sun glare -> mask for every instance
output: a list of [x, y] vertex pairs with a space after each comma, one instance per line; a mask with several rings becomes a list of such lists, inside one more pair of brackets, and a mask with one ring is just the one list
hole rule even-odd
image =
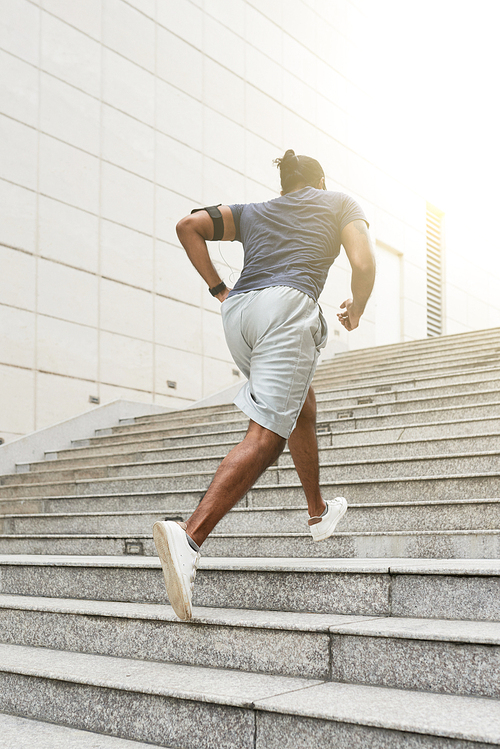
[[479, 0], [472, 4], [454, 0], [421, 0], [417, 3], [392, 0], [379, 0], [364, 5], [369, 15], [370, 30], [367, 46], [367, 67], [376, 115], [374, 127], [384, 157], [431, 202], [446, 212], [448, 222], [457, 241], [468, 243], [481, 236], [483, 251], [490, 254], [492, 262], [498, 263], [499, 243], [492, 247], [491, 232], [483, 237], [479, 223], [498, 209], [500, 194], [498, 171], [500, 164], [500, 106], [498, 94], [498, 79], [500, 71], [500, 48], [497, 37], [500, 14], [500, 4], [495, 0]]

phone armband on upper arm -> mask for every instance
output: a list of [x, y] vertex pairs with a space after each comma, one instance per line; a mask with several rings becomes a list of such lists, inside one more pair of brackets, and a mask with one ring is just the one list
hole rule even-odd
[[213, 241], [222, 240], [224, 233], [224, 223], [223, 218], [218, 206], [222, 204], [200, 208], [192, 209], [191, 214], [204, 210], [208, 212], [208, 213], [212, 219], [214, 230]]

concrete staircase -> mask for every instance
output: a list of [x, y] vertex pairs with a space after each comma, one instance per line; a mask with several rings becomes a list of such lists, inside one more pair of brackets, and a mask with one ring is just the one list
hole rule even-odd
[[179, 749], [415, 748], [475, 749], [500, 744], [500, 328], [343, 354], [319, 366], [315, 379], [324, 497], [345, 494], [351, 506], [333, 538], [315, 545], [309, 537], [304, 497], [287, 451], [206, 541], [195, 587], [195, 617], [190, 623], [179, 622], [167, 602], [160, 567], [151, 538], [151, 526], [158, 518], [184, 518], [195, 508], [222, 457], [245, 434], [246, 420], [230, 405], [131, 419], [33, 464], [18, 465], [18, 472], [0, 479], [0, 746], [95, 747], [122, 749], [154, 745]]

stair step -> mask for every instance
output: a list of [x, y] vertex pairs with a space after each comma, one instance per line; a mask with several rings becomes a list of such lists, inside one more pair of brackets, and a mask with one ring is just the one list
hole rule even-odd
[[[492, 471], [500, 465], [500, 443], [495, 450], [440, 454], [436, 455], [375, 457], [358, 456], [358, 460], [337, 458], [335, 448], [322, 451], [321, 480], [328, 483], [339, 479], [364, 478], [378, 479], [405, 475], [416, 476], [449, 473], [449, 475]], [[211, 477], [224, 457], [222, 453], [216, 456], [209, 456], [180, 461], [150, 459], [140, 462], [117, 462], [106, 465], [63, 469], [56, 465], [52, 471], [36, 472], [21, 476], [17, 473], [3, 476], [0, 480], [0, 487], [38, 485], [42, 486], [48, 483], [87, 480], [103, 480], [116, 478], [161, 477], [164, 481], [164, 489], [174, 486], [185, 487], [185, 478], [193, 479], [195, 485], [205, 481], [206, 473]], [[265, 478], [265, 483], [286, 483], [295, 479], [296, 471], [291, 457], [287, 461], [279, 460], [278, 464], [270, 467]]]
[[[180, 622], [170, 608], [157, 604], [138, 604], [0, 595], [0, 641], [4, 643], [67, 650], [86, 653], [216, 668], [226, 668], [277, 675], [369, 684], [383, 686], [498, 698], [500, 694], [500, 630], [498, 623], [380, 617], [376, 618], [321, 614], [224, 609], [195, 607], [190, 623]], [[78, 632], [78, 638], [68, 638], [68, 632]]]
[[[432, 502], [418, 501], [403, 503], [390, 503], [350, 504], [348, 511], [337, 526], [337, 530], [343, 532], [374, 532], [410, 530], [417, 531], [431, 531], [493, 529], [500, 529], [500, 499], [441, 500]], [[127, 536], [148, 533], [156, 521], [171, 517], [187, 519], [195, 509], [195, 505], [188, 507], [179, 506], [167, 512], [160, 506], [153, 508], [150, 502], [150, 509], [141, 510], [137, 509], [108, 511], [71, 512], [63, 513], [57, 512], [6, 514], [0, 518], [0, 534], [5, 535], [9, 534], [78, 533], [116, 533]], [[218, 523], [216, 533], [259, 533], [267, 535], [274, 534], [299, 533], [307, 529], [306, 523], [308, 516], [305, 505], [265, 508], [237, 506]]]
[[[418, 476], [404, 475], [382, 478], [343, 479], [337, 474], [328, 481], [325, 476], [321, 482], [325, 500], [337, 496], [346, 496], [350, 502], [393, 502], [418, 499], [462, 499], [468, 496], [485, 497], [500, 496], [500, 475], [496, 469], [475, 473], [435, 474]], [[174, 478], [167, 476], [117, 477], [109, 479], [85, 479], [73, 481], [4, 486], [0, 487], [0, 501], [13, 498], [23, 499], [55, 496], [108, 494], [137, 493], [145, 492], [156, 495], [187, 497], [190, 504], [198, 501], [209, 486], [213, 473], [207, 472], [191, 476], [187, 474]], [[247, 495], [250, 506], [268, 506], [301, 504], [303, 495], [302, 487], [297, 483], [274, 483], [279, 473], [267, 470]], [[295, 473], [290, 479], [298, 480]]]
[[[360, 615], [490, 621], [500, 621], [500, 559], [369, 559], [217, 558], [202, 556], [196, 579], [193, 602], [197, 606]], [[102, 557], [82, 556], [41, 556], [20, 554], [0, 556], [2, 594], [54, 597], [151, 603], [166, 603], [166, 596], [160, 563], [157, 557], [131, 556]]]
[[[110, 452], [96, 455], [62, 457], [31, 463], [17, 464], [17, 473], [44, 474], [53, 470], [63, 470], [97, 466], [114, 465], [123, 463], [138, 465], [150, 461], [177, 461], [179, 465], [189, 465], [199, 459], [212, 458], [220, 461], [236, 443], [233, 441], [220, 443], [201, 443], [183, 447], [169, 447], [149, 448], [121, 453]], [[477, 434], [472, 437], [444, 437], [432, 440], [417, 439], [413, 440], [404, 440], [394, 443], [362, 443], [352, 446], [342, 445], [337, 442], [334, 449], [329, 445], [319, 445], [320, 463], [325, 463], [329, 454], [339, 460], [348, 458], [352, 459], [361, 454], [363, 459], [431, 456], [464, 452], [472, 442], [475, 453], [500, 449], [500, 432], [491, 434]], [[292, 465], [293, 462], [289, 450], [285, 449], [278, 462], [279, 465]]]
[[[410, 390], [360, 395], [341, 394], [322, 398], [318, 401], [319, 418], [328, 418], [330, 413], [353, 408], [357, 412], [365, 414], [372, 413], [391, 413], [410, 410], [429, 409], [442, 406], [463, 405], [476, 405], [497, 401], [500, 381], [496, 379], [487, 383], [461, 385], [453, 388], [441, 388]], [[96, 430], [96, 436], [105, 436], [121, 434], [133, 434], [137, 432], [153, 431], [163, 425], [169, 428], [185, 427], [198, 424], [202, 417], [204, 423], [214, 423], [222, 424], [244, 418], [234, 405], [231, 409], [213, 409], [208, 413], [192, 413], [188, 410], [163, 415], [152, 422], [142, 422]]]
[[340, 352], [335, 355], [333, 360], [321, 362], [318, 369], [327, 370], [339, 362], [349, 361], [358, 364], [365, 362], [369, 363], [402, 361], [417, 354], [432, 355], [450, 354], [459, 355], [463, 353], [473, 353], [484, 354], [493, 350], [500, 345], [500, 337], [498, 328], [475, 332], [468, 339], [461, 334], [454, 336], [440, 336], [434, 339], [421, 339], [400, 343], [364, 348], [348, 351]]
[[[473, 418], [458, 420], [435, 422], [431, 420], [426, 423], [411, 426], [346, 429], [341, 432], [332, 433], [328, 422], [318, 421], [318, 445], [324, 447], [337, 444], [341, 447], [362, 444], [377, 444], [426, 439], [432, 440], [456, 437], [456, 438], [490, 434], [497, 434], [500, 429], [500, 420], [496, 416], [483, 418]], [[234, 444], [244, 438], [245, 430], [231, 432], [230, 440], [226, 431], [210, 431], [201, 436], [197, 434], [168, 437], [157, 439], [145, 438], [141, 440], [131, 439], [119, 440], [113, 444], [101, 444], [96, 438], [80, 441], [86, 444], [80, 447], [76, 446], [57, 453], [62, 458], [97, 456], [111, 454], [117, 455], [146, 449], [174, 449], [181, 450], [185, 447], [192, 449], [199, 446], [222, 444]], [[57, 454], [50, 453], [51, 457]]]
[[383, 366], [383, 371], [378, 373], [378, 379], [388, 381], [394, 376], [401, 376], [414, 373], [418, 375], [424, 373], [430, 369], [441, 372], [451, 372], [462, 371], [468, 367], [472, 367], [494, 365], [498, 360], [499, 353], [496, 346], [486, 354], [478, 350], [470, 350], [463, 355], [459, 350], [445, 352], [441, 354], [439, 352], [431, 353], [424, 352], [407, 356], [397, 360], [374, 359], [363, 362], [350, 359], [341, 360], [340, 357], [335, 357], [328, 370], [320, 370], [316, 372], [313, 385], [323, 380], [335, 383], [341, 381], [345, 371], [345, 366], [349, 367], [351, 385], [373, 378], [373, 371]]
[[[359, 406], [353, 409], [320, 413], [318, 420], [318, 430], [327, 423], [331, 432], [345, 431], [356, 429], [372, 429], [391, 426], [401, 428], [417, 425], [439, 424], [445, 422], [453, 422], [477, 420], [489, 420], [498, 426], [500, 414], [500, 401], [485, 404], [444, 407], [434, 409], [430, 412], [423, 410], [404, 411], [393, 413], [366, 413], [367, 406]], [[198, 436], [219, 433], [222, 440], [246, 430], [247, 420], [241, 417], [233, 421], [221, 422], [203, 422], [182, 427], [154, 429], [126, 434], [117, 434], [80, 440], [75, 444], [85, 447], [95, 444], [102, 445], [123, 444], [127, 442], [137, 443], [145, 437], [160, 439]]]
[[443, 747], [443, 739], [498, 744], [500, 737], [500, 704], [490, 699], [439, 694], [233, 671], [66, 652], [12, 645], [1, 645], [2, 681], [9, 687], [0, 693], [0, 709], [13, 711], [21, 709], [28, 717], [39, 718], [42, 709], [47, 720], [93, 731], [105, 731], [126, 738], [202, 749], [214, 747], [214, 725], [225, 726], [217, 732], [217, 746], [221, 749], [250, 749], [256, 746], [297, 748], [297, 733], [304, 734], [304, 720], [308, 723], [307, 739], [309, 743], [321, 734], [321, 745], [333, 745], [342, 749], [358, 744], [400, 748], [409, 737], [421, 747]]
[[133, 741], [103, 734], [97, 734], [87, 731], [37, 720], [19, 717], [15, 715], [0, 714], [0, 735], [2, 739], [2, 746], [8, 749], [151, 749], [152, 744], [139, 741]]
[[[487, 559], [500, 557], [500, 530], [478, 529], [472, 531], [466, 530], [427, 531], [339, 532], [319, 545], [314, 545], [309, 533], [286, 533], [276, 534], [250, 533], [212, 533], [205, 543], [204, 550], [214, 557], [246, 557], [273, 558], [285, 555], [298, 558], [342, 558], [385, 557], [389, 560], [394, 557], [441, 559]], [[84, 534], [74, 532], [69, 535], [63, 533], [0, 535], [0, 554], [17, 554], [27, 552], [33, 554], [81, 554], [102, 555], [141, 554], [154, 557], [156, 553], [150, 532], [145, 534], [139, 532], [122, 535], [113, 532]]]
[[[482, 414], [485, 406], [490, 406], [494, 409], [499, 407], [498, 394], [498, 387], [486, 390], [477, 390], [467, 393], [453, 393], [430, 396], [413, 397], [411, 393], [405, 397], [401, 395], [396, 399], [394, 395], [348, 398], [339, 398], [323, 401], [318, 412], [318, 421], [324, 421], [345, 418], [343, 414], [352, 412], [351, 417], [360, 418], [372, 416], [394, 415], [401, 414], [448, 410], [459, 408], [477, 408]], [[204, 415], [202, 422], [200, 413], [192, 416], [187, 411], [175, 416], [170, 414], [162, 420], [147, 424], [142, 423], [96, 430], [96, 437], [115, 437], [120, 435], [155, 434], [161, 427], [171, 430], [172, 432], [190, 430], [196, 432], [211, 425], [224, 429], [228, 426], [235, 428], [242, 422], [247, 420], [244, 414], [236, 409], [226, 412], [216, 412]]]

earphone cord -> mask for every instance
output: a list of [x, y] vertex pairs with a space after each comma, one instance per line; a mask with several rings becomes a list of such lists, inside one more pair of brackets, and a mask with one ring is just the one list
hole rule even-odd
[[218, 245], [218, 247], [219, 253], [222, 259], [229, 271], [229, 283], [232, 287], [233, 281], [238, 272], [239, 271], [237, 271], [231, 267], [223, 255], [221, 247], [221, 243], [219, 240]]

